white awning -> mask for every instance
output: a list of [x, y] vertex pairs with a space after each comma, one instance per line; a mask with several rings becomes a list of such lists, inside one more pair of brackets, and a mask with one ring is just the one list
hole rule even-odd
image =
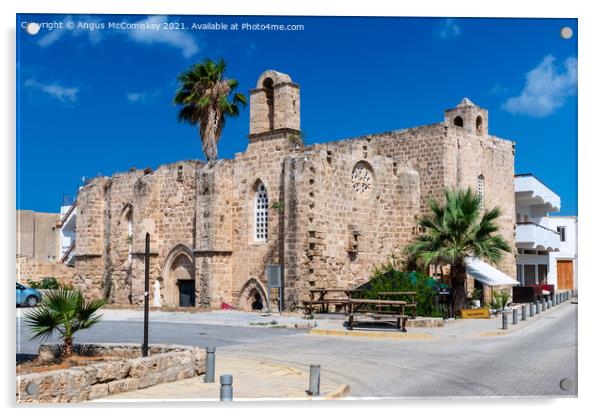
[[507, 285], [518, 285], [520, 283], [482, 260], [472, 257], [468, 257], [465, 259], [467, 272], [470, 276], [488, 286]]

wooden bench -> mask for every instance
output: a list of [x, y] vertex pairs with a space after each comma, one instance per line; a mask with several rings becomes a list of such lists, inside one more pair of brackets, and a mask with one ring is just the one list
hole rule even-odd
[[[331, 289], [325, 288], [315, 288], [309, 290], [310, 298], [309, 300], [301, 301], [307, 314], [313, 313], [314, 306], [320, 306], [322, 312], [327, 312], [330, 305], [343, 305], [346, 314], [348, 309], [348, 300], [356, 293], [365, 292], [361, 289], [345, 289], [335, 288]], [[334, 294], [336, 297], [327, 296]]]
[[[379, 299], [356, 299], [350, 298], [348, 301], [349, 306], [348, 321], [347, 329], [353, 330], [354, 321], [357, 314], [371, 317], [379, 321], [387, 321], [394, 320], [396, 327], [403, 332], [407, 332], [406, 328], [406, 324], [408, 317], [405, 312], [406, 301]], [[370, 306], [377, 306], [376, 310], [371, 309]], [[384, 310], [386, 309], [393, 309], [391, 310]]]
[[409, 298], [404, 308], [411, 308], [412, 310], [411, 318], [414, 319], [416, 318], [416, 311], [417, 307], [416, 296], [416, 291], [400, 291], [398, 292], [378, 292], [377, 295], [379, 299], [388, 299], [402, 297]]

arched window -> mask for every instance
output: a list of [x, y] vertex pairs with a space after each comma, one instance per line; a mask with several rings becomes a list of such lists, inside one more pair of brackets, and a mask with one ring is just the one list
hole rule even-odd
[[268, 195], [267, 190], [263, 183], [259, 182], [257, 186], [254, 201], [254, 238], [256, 242], [263, 242], [267, 241], [268, 233]]
[[453, 120], [453, 124], [456, 126], [463, 127], [463, 121], [462, 117], [458, 116], [456, 116]]
[[476, 120], [476, 131], [477, 135], [482, 135], [483, 133], [482, 123], [483, 123], [482, 117], [479, 115]]
[[263, 86], [265, 90], [266, 96], [266, 102], [268, 109], [268, 114], [269, 130], [274, 130], [274, 93], [273, 82], [272, 78], [266, 78], [263, 82]]
[[126, 214], [125, 218], [127, 222], [127, 236], [128, 256], [128, 264], [132, 264], [133, 232], [132, 210], [130, 208]]
[[483, 211], [484, 207], [484, 178], [483, 174], [478, 176], [477, 189], [477, 194], [479, 197], [479, 205], [481, 212]]

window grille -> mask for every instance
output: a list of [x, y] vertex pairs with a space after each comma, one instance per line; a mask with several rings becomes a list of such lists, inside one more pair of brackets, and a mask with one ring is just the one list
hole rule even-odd
[[254, 204], [254, 233], [255, 241], [259, 242], [263, 242], [267, 241], [268, 231], [268, 195], [267, 190], [261, 182], [257, 188]]

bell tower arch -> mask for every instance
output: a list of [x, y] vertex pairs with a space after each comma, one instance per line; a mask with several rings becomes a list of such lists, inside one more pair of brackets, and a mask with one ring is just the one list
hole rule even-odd
[[445, 124], [448, 126], [454, 126], [463, 128], [467, 133], [479, 136], [488, 136], [488, 112], [487, 110], [476, 105], [470, 100], [468, 98], [464, 98], [456, 107], [445, 111]]
[[250, 136], [254, 136], [281, 130], [289, 130], [300, 131], [300, 90], [299, 85], [294, 83], [289, 75], [272, 70], [266, 70], [259, 78], [257, 82], [256, 88], [250, 91]]

